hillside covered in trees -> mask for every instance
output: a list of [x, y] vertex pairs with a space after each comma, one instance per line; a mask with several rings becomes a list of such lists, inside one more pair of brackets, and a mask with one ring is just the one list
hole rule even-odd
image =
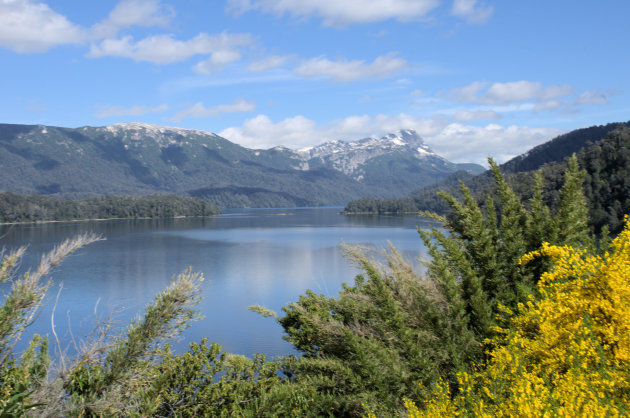
[[566, 162], [556, 203], [549, 205], [544, 196], [547, 185], [541, 171], [535, 175], [527, 198], [521, 198], [491, 161], [492, 189], [481, 206], [466, 185], [460, 185], [461, 200], [447, 193], [440, 194], [450, 208], [449, 216], [432, 215], [443, 223], [443, 228], [418, 231], [430, 254], [425, 275], [414, 271], [392, 247], [383, 264], [361, 249], [347, 248], [348, 257], [363, 271], [335, 297], [308, 292], [276, 313], [258, 305], [250, 308], [281, 323], [287, 338], [302, 354], [269, 361], [259, 354], [252, 359], [223, 352], [220, 346], [205, 340], [191, 343], [188, 352], [175, 355], [163, 341], [176, 335], [195, 316], [194, 305], [200, 296], [201, 274], [186, 270], [146, 308], [144, 316], [116, 335], [105, 328], [86, 343], [79, 357], [51, 365], [47, 339], [36, 336], [20, 358], [11, 349], [35, 314], [50, 283], [45, 280], [50, 268], [73, 251], [100, 238], [85, 235], [62, 244], [43, 259], [38, 269], [19, 277], [14, 274], [25, 249], [6, 254], [0, 267], [0, 279], [13, 282], [0, 311], [0, 409], [3, 414], [49, 416], [307, 416], [477, 415], [555, 415], [614, 416], [630, 414], [630, 310], [630, 220], [611, 244], [605, 223], [599, 236], [591, 234], [584, 187], [586, 172], [579, 168], [577, 156]]
[[117, 196], [106, 196], [82, 199], [64, 199], [35, 195], [22, 195], [11, 192], [1, 192], [0, 197], [0, 223], [59, 221], [93, 219], [136, 218], [160, 218], [217, 215], [221, 212], [218, 207], [201, 199], [171, 195]]

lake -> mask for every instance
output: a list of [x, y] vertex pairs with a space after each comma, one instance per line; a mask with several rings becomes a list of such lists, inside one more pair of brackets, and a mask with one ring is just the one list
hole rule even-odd
[[53, 283], [46, 298], [46, 306], [29, 332], [51, 334], [51, 314], [57, 294], [62, 285], [54, 315], [57, 334], [62, 337], [62, 347], [73, 353], [72, 337], [79, 341], [94, 328], [96, 321], [116, 312], [114, 319], [121, 326], [142, 312], [145, 304], [170, 283], [171, 278], [189, 267], [204, 274], [203, 299], [198, 307], [204, 318], [191, 324], [174, 347], [177, 351], [185, 350], [189, 341], [197, 341], [204, 337], [220, 344], [229, 352], [251, 356], [258, 351], [272, 357], [296, 352], [283, 338], [283, 329], [271, 318], [265, 318], [248, 310], [249, 305], [261, 305], [280, 313], [283, 306], [295, 301], [308, 289], [330, 296], [336, 295], [344, 283], [352, 283], [358, 271], [343, 255], [341, 244], [356, 244], [384, 250], [390, 241], [416, 269], [422, 267], [417, 259], [426, 257], [426, 251], [416, 231], [416, 227], [427, 228], [434, 226], [431, 222], [415, 216], [386, 216], [340, 215], [341, 208], [292, 208], [288, 209], [252, 209], [230, 210], [217, 217], [150, 220], [115, 220], [0, 226], [1, 244], [6, 249], [28, 244], [28, 251], [22, 265], [24, 269], [37, 263], [42, 254], [64, 239], [83, 232], [94, 232], [106, 238], [74, 253], [52, 272]]

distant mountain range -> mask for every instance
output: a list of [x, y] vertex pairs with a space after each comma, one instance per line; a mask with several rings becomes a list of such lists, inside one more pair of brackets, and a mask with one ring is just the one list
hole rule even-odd
[[242, 147], [214, 134], [196, 130], [164, 127], [137, 123], [126, 123], [102, 127], [65, 128], [52, 126], [0, 124], [0, 189], [26, 194], [34, 193], [64, 197], [85, 197], [109, 194], [124, 195], [171, 193], [200, 197], [224, 207], [252, 207], [342, 205], [353, 199], [369, 196], [386, 198], [405, 195], [415, 189], [438, 181], [457, 171], [464, 170], [475, 175], [485, 169], [477, 164], [454, 164], [432, 152], [414, 131], [402, 131], [379, 138], [367, 138], [352, 142], [332, 141], [307, 149], [293, 150], [283, 147], [255, 150]]

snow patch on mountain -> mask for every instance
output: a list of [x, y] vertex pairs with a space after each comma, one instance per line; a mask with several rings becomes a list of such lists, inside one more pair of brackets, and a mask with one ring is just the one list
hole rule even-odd
[[168, 127], [148, 124], [135, 122], [130, 122], [106, 126], [98, 129], [118, 135], [122, 132], [125, 138], [133, 142], [145, 142], [147, 137], [154, 139], [161, 148], [167, 147], [170, 145], [182, 145], [186, 143], [188, 138], [193, 135], [211, 138], [217, 138], [217, 135], [209, 132], [199, 130], [184, 128]]
[[408, 153], [419, 159], [436, 159], [443, 163], [447, 163], [444, 159], [436, 154], [426, 145], [421, 137], [414, 130], [402, 130], [395, 133], [391, 133], [380, 138], [370, 137], [354, 141], [333, 140], [314, 147], [303, 148], [296, 150], [297, 155], [304, 161], [319, 161], [351, 176], [358, 180], [362, 179], [363, 175], [360, 169], [366, 161], [376, 157], [398, 151]]

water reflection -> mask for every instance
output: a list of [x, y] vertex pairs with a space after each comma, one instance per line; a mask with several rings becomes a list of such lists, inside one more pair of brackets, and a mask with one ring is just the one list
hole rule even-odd
[[[88, 231], [103, 235], [108, 240], [91, 244], [65, 261], [53, 274], [54, 283], [46, 307], [31, 332], [50, 333], [49, 320], [56, 286], [63, 281], [63, 289], [56, 312], [56, 318], [70, 318], [73, 333], [77, 337], [90, 331], [95, 324], [94, 307], [98, 304], [98, 314], [102, 317], [117, 309], [125, 309], [117, 318], [122, 324], [142, 311], [144, 305], [168, 284], [173, 276], [190, 267], [206, 276], [200, 309], [205, 319], [195, 323], [185, 332], [183, 341], [175, 345], [176, 349], [184, 349], [189, 341], [206, 337], [223, 345], [228, 351], [248, 355], [261, 351], [271, 356], [292, 353], [292, 347], [282, 339], [282, 329], [273, 320], [261, 317], [247, 310], [248, 305], [260, 304], [277, 311], [309, 289], [332, 296], [338, 292], [343, 282], [351, 283], [358, 271], [343, 257], [340, 244], [358, 244], [384, 249], [390, 240], [407, 259], [418, 265], [415, 259], [427, 255], [416, 232], [416, 226], [427, 227], [432, 224], [417, 217], [370, 216], [360, 215], [346, 216], [339, 214], [340, 208], [316, 209], [232, 210], [223, 215], [209, 218], [76, 222], [2, 227], [5, 248], [28, 244], [29, 249], [22, 268], [35, 265], [42, 253], [50, 250], [53, 245], [75, 234]], [[68, 321], [58, 320], [57, 331], [68, 339]]]

